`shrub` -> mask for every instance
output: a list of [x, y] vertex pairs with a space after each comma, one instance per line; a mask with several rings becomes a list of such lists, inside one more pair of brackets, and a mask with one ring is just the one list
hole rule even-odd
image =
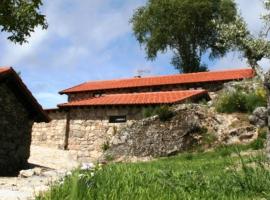
[[170, 109], [168, 106], [160, 106], [162, 107], [158, 107], [155, 112], [156, 112], [156, 113], [158, 116], [161, 122], [162, 120], [163, 122], [168, 120], [172, 118], [174, 115], [174, 114]]
[[109, 141], [107, 141], [103, 143], [101, 147], [103, 151], [105, 151], [109, 149], [110, 147]]
[[248, 112], [253, 112], [254, 109], [258, 107], [265, 106], [267, 105], [266, 93], [264, 89], [260, 88], [255, 91], [252, 91], [247, 93], [240, 89], [236, 89], [236, 91], [228, 92], [221, 94], [217, 101], [215, 103], [215, 107], [217, 111], [217, 112], [224, 113], [243, 112], [243, 113]]
[[146, 118], [156, 115], [155, 108], [153, 107], [148, 107], [143, 109], [143, 114], [144, 118]]
[[150, 117], [156, 115], [158, 115], [159, 119], [164, 122], [168, 120], [174, 116], [174, 113], [170, 110], [169, 106], [162, 106], [158, 107], [150, 107], [144, 108], [143, 113], [143, 115], [145, 118]]
[[246, 98], [244, 93], [240, 91], [235, 91], [233, 92], [228, 92], [221, 95], [217, 101], [215, 105], [217, 111], [223, 113], [241, 112], [245, 112], [246, 110], [245, 103], [246, 105]]
[[266, 96], [259, 95], [261, 94], [259, 93], [250, 93], [246, 95], [246, 108], [248, 112], [252, 112], [258, 107], [266, 107], [267, 105], [267, 101]]

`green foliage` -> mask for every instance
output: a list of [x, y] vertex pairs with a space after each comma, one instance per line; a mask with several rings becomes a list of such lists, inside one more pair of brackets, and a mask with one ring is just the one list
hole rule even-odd
[[216, 148], [215, 151], [220, 157], [226, 157], [230, 156], [234, 153], [245, 150], [250, 149], [250, 146], [246, 145], [236, 144], [232, 145], [221, 145]]
[[113, 161], [114, 160], [114, 156], [110, 154], [106, 154], [105, 156], [105, 160], [108, 161]]
[[145, 118], [150, 117], [156, 115], [158, 115], [159, 119], [164, 122], [170, 119], [174, 116], [174, 113], [170, 110], [169, 106], [160, 106], [156, 107], [150, 107], [144, 108], [143, 113], [143, 115]]
[[239, 165], [241, 166], [240, 170], [239, 170], [235, 168], [232, 170], [232, 176], [235, 182], [240, 188], [243, 191], [249, 191], [255, 193], [256, 193], [261, 197], [263, 197], [269, 199], [270, 195], [268, 185], [270, 182], [269, 177], [270, 179], [270, 171], [265, 167], [269, 164], [267, 161], [266, 157], [262, 155], [260, 155], [256, 157], [251, 157], [247, 160], [246, 160], [239, 154], [238, 153], [240, 160], [239, 158], [240, 162]]
[[156, 115], [156, 108], [154, 107], [147, 107], [143, 109], [143, 114], [144, 118], [146, 118]]
[[172, 200], [183, 199], [201, 199], [214, 200], [219, 199], [234, 200], [269, 199], [270, 195], [270, 172], [266, 167], [265, 158], [261, 155], [254, 157], [242, 157], [241, 155], [232, 157], [221, 157], [218, 150], [213, 152], [193, 154], [184, 154], [180, 156], [160, 159], [155, 161], [144, 163], [126, 163], [110, 164], [106, 166], [101, 170], [97, 171], [93, 177], [89, 172], [85, 172], [82, 179], [77, 172], [71, 177], [67, 178], [63, 184], [53, 186], [50, 192], [36, 199], [41, 200], [76, 199], [79, 200], [87, 199], [100, 200], [106, 199], [115, 200], [121, 199], [138, 200], [159, 200], [168, 199]]
[[210, 58], [214, 58], [222, 56], [226, 53], [226, 47], [219, 47], [216, 45], [220, 36], [216, 24], [227, 24], [233, 22], [235, 19], [237, 12], [235, 4], [233, 0], [178, 0], [148, 0], [145, 6], [138, 8], [131, 19], [135, 36], [141, 45], [145, 45], [145, 49], [147, 54], [148, 59], [152, 60], [156, 58], [159, 52], [164, 53], [168, 50], [172, 50], [174, 54], [172, 59], [172, 63], [179, 71], [184, 73], [202, 71], [206, 71], [207, 67], [201, 63], [201, 58], [204, 53], [210, 52]]
[[44, 15], [40, 14], [39, 9], [42, 4], [42, 0], [2, 0], [0, 3], [0, 23], [1, 31], [7, 32], [11, 34], [8, 39], [16, 43], [20, 43], [21, 44], [27, 41], [27, 37], [29, 37], [36, 27], [40, 26], [44, 29], [48, 28]]
[[215, 134], [210, 132], [207, 132], [203, 134], [202, 137], [202, 145], [205, 146], [209, 147], [214, 146], [212, 145], [216, 142], [214, 141], [217, 141], [217, 138]]
[[215, 103], [215, 107], [218, 112], [223, 113], [244, 112], [242, 113], [249, 112], [253, 112], [254, 109], [261, 106], [266, 106], [267, 104], [267, 100], [266, 95], [262, 95], [259, 90], [261, 90], [262, 89], [258, 89], [258, 90], [254, 92], [252, 91], [248, 93], [245, 92], [240, 89], [235, 90], [237, 91], [230, 92], [226, 92], [220, 95], [218, 99]]
[[107, 141], [103, 143], [101, 147], [103, 151], [107, 151], [110, 147], [109, 141]]
[[263, 88], [259, 88], [253, 93], [248, 93], [246, 96], [246, 107], [248, 112], [252, 112], [255, 108], [263, 106], [264, 107], [268, 106], [267, 105], [267, 96], [266, 92]]
[[258, 134], [258, 138], [249, 144], [249, 145], [253, 150], [257, 150], [262, 149], [266, 146], [265, 145], [267, 137], [267, 128], [261, 128], [260, 130], [259, 128]]
[[164, 122], [170, 119], [174, 116], [174, 114], [170, 109], [168, 106], [160, 106], [162, 107], [158, 107], [155, 111], [157, 114], [160, 120], [160, 121]]
[[225, 113], [242, 112], [246, 112], [246, 108], [245, 106], [246, 100], [245, 96], [246, 97], [244, 93], [240, 91], [234, 91], [236, 92], [225, 93], [221, 95], [215, 105], [217, 111], [221, 113]]

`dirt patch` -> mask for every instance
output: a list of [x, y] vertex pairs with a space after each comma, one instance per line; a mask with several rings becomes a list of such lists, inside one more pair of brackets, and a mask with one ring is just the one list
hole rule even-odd
[[67, 172], [79, 166], [79, 163], [74, 160], [68, 151], [65, 151], [43, 147], [35, 146], [31, 146], [31, 155], [29, 159], [29, 169], [26, 169], [25, 175], [30, 175], [29, 177], [23, 176], [25, 177], [0, 177], [0, 200], [29, 200], [34, 199], [35, 195], [39, 194], [41, 192], [48, 190], [50, 185], [54, 182], [60, 179], [65, 176]]

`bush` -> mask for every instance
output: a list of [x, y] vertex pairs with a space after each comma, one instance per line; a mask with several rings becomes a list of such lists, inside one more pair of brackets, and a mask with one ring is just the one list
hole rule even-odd
[[155, 108], [153, 107], [148, 107], [143, 109], [143, 114], [144, 118], [146, 118], [156, 115]]
[[255, 108], [263, 106], [266, 106], [267, 104], [266, 94], [264, 89], [259, 88], [255, 91], [252, 91], [247, 93], [240, 89], [235, 90], [237, 91], [223, 93], [218, 99], [215, 103], [215, 107], [217, 111], [217, 112], [224, 113], [242, 112], [243, 113], [249, 112], [253, 112]]
[[246, 108], [248, 112], [252, 112], [258, 107], [266, 107], [267, 105], [267, 99], [266, 95], [262, 95], [259, 91], [255, 93], [250, 93], [246, 95]]
[[156, 113], [159, 117], [160, 121], [164, 121], [163, 122], [168, 120], [172, 118], [174, 115], [174, 114], [170, 109], [168, 106], [162, 106], [158, 108], [157, 108], [155, 112], [156, 112]]
[[159, 119], [162, 121], [166, 121], [173, 117], [174, 115], [174, 114], [170, 109], [168, 106], [161, 106], [159, 107], [148, 107], [143, 110], [143, 116], [146, 118], [156, 115], [158, 115]]
[[234, 91], [236, 92], [226, 93], [222, 94], [217, 101], [215, 106], [217, 111], [223, 113], [244, 112], [246, 112], [246, 108], [245, 106], [246, 102], [246, 98], [244, 93], [239, 91]]
[[107, 141], [103, 143], [101, 147], [101, 148], [103, 151], [107, 151], [110, 147], [109, 141]]

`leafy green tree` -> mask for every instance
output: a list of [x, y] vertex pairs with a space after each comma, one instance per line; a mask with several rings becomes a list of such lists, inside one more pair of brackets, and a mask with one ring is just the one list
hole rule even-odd
[[44, 15], [40, 14], [39, 9], [42, 4], [42, 0], [0, 0], [0, 26], [1, 32], [7, 32], [11, 34], [7, 38], [13, 42], [23, 44], [21, 43], [27, 42], [27, 37], [29, 37], [36, 27], [40, 25], [43, 29], [47, 28], [46, 20]]
[[172, 59], [172, 63], [179, 71], [184, 73], [202, 71], [206, 71], [208, 67], [201, 62], [201, 58], [205, 53], [209, 53], [209, 57], [212, 59], [225, 55], [227, 49], [216, 45], [216, 44], [219, 39], [219, 33], [215, 24], [228, 24], [235, 20], [237, 13], [236, 6], [233, 0], [148, 0], [147, 4], [137, 9], [134, 14], [131, 20], [135, 36], [141, 45], [144, 45], [148, 59], [152, 60], [156, 58], [159, 52], [164, 53], [168, 50], [172, 51], [174, 55]]
[[227, 24], [217, 24], [218, 31], [220, 36], [219, 40], [217, 44], [220, 48], [224, 48], [240, 52], [243, 57], [247, 59], [247, 63], [251, 68], [255, 70], [258, 77], [263, 81], [264, 79], [264, 74], [262, 68], [258, 63], [261, 59], [266, 58], [270, 58], [270, 43], [265, 36], [265, 34], [260, 34], [259, 36], [255, 36], [251, 34], [247, 27], [247, 25], [241, 16], [237, 16], [236, 20], [234, 22]]

